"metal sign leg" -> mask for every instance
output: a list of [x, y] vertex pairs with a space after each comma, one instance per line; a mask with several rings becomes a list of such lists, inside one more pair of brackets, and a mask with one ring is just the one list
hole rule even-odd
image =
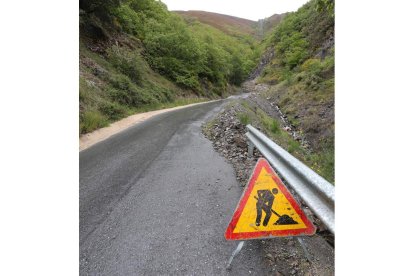
[[253, 157], [254, 144], [249, 140], [248, 141], [248, 157]]
[[305, 256], [309, 263], [310, 261], [311, 263], [311, 258], [309, 253], [307, 249], [306, 248], [305, 244], [302, 238], [301, 237], [297, 237], [297, 239], [299, 242], [305, 254]]
[[231, 264], [234, 258], [241, 250], [245, 242], [246, 241], [241, 241], [237, 246], [237, 247], [233, 252], [230, 258], [226, 267], [227, 270], [230, 270], [231, 268]]

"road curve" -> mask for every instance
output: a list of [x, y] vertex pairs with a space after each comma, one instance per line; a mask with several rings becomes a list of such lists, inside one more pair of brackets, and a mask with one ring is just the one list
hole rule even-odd
[[79, 182], [79, 201], [80, 275], [262, 275], [268, 273], [261, 257], [261, 241], [249, 241], [233, 262], [232, 271], [225, 270], [226, 263], [237, 243], [224, 240], [224, 232], [242, 192], [235, 178], [233, 168], [213, 150], [211, 142], [202, 136], [200, 126], [206, 119], [219, 111], [224, 102], [213, 102], [161, 114], [115, 135], [81, 152], [79, 160], [80, 177]]

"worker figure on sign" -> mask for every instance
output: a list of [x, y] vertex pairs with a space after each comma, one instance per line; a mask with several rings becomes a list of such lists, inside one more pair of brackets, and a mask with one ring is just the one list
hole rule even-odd
[[258, 190], [257, 193], [258, 198], [256, 198], [257, 200], [256, 207], [257, 209], [256, 226], [260, 226], [261, 219], [262, 215], [262, 211], [263, 211], [267, 214], [266, 215], [263, 222], [263, 226], [267, 226], [267, 225], [272, 214], [272, 207], [275, 197], [275, 196], [278, 192], [277, 188], [273, 188], [270, 192], [270, 190]]

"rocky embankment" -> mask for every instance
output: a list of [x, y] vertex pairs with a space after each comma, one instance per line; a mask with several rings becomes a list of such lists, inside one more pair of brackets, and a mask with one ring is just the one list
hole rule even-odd
[[228, 108], [217, 116], [215, 120], [212, 121], [208, 124], [203, 126], [203, 132], [213, 143], [213, 147], [232, 164], [235, 169], [237, 179], [242, 186], [245, 186], [249, 178], [251, 170], [255, 164], [256, 161], [261, 155], [255, 148], [253, 157], [248, 157], [247, 150], [247, 139], [245, 135], [247, 131], [245, 125], [242, 124], [237, 117], [237, 112], [241, 111], [239, 106], [235, 105]]

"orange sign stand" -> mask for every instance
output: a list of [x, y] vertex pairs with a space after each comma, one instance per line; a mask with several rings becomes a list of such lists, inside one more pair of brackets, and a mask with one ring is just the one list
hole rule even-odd
[[298, 204], [269, 164], [265, 158], [259, 158], [249, 182], [242, 196], [225, 233], [226, 240], [241, 240], [278, 237], [309, 235], [313, 235], [316, 231], [315, 227], [300, 208]]

